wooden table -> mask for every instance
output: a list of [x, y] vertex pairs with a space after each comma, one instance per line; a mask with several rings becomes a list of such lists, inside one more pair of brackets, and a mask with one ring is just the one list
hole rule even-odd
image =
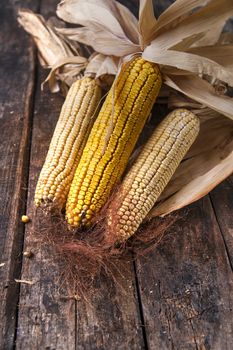
[[[81, 349], [106, 349], [110, 350], [147, 349], [193, 349], [220, 350], [233, 349], [233, 281], [232, 277], [233, 255], [233, 178], [230, 178], [219, 186], [208, 196], [189, 207], [188, 218], [175, 226], [172, 233], [147, 257], [130, 264], [128, 275], [124, 282], [124, 291], [117, 289], [106, 279], [99, 281], [102, 297], [93, 301], [94, 306], [87, 305], [83, 302], [61, 296], [55, 282], [57, 275], [57, 263], [50, 248], [42, 249], [34, 233], [36, 219], [33, 197], [36, 181], [47, 151], [54, 126], [56, 122], [63, 99], [59, 94], [53, 96], [49, 91], [41, 92], [40, 85], [46, 74], [39, 68], [33, 43], [18, 25], [15, 19], [17, 8], [26, 6], [47, 16], [53, 14], [57, 0], [1, 0], [0, 11], [2, 30], [0, 38], [1, 44], [1, 54], [0, 77], [1, 82], [0, 105], [0, 299], [0, 349]], [[25, 226], [20, 219], [26, 211], [32, 220]], [[22, 256], [24, 251], [34, 251], [34, 256], [30, 259]], [[17, 283], [16, 279], [34, 282], [33, 284]], [[136, 10], [136, 6], [131, 0], [126, 3]], [[164, 6], [168, 2], [161, 0], [158, 4]]]

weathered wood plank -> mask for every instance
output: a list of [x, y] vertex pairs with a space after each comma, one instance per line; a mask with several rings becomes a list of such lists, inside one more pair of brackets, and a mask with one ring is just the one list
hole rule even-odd
[[57, 266], [53, 258], [53, 251], [49, 249], [41, 249], [39, 241], [35, 234], [37, 224], [37, 220], [33, 200], [35, 187], [39, 172], [44, 160], [52, 133], [63, 99], [61, 96], [52, 96], [49, 92], [45, 93], [40, 91], [40, 83], [45, 77], [40, 75], [38, 78], [37, 90], [35, 104], [35, 111], [33, 121], [33, 132], [32, 136], [28, 194], [27, 211], [31, 221], [26, 227], [25, 234], [25, 238], [24, 251], [32, 252], [34, 256], [30, 259], [24, 258], [23, 262], [22, 279], [32, 281], [34, 285], [26, 284], [21, 284], [17, 336], [17, 349], [44, 349], [47, 347], [53, 349], [75, 349], [75, 307], [74, 302], [70, 300], [60, 303], [58, 289], [60, 288], [55, 283], [57, 276]]
[[30, 138], [31, 113], [33, 100], [34, 82], [34, 55], [30, 41], [18, 27], [16, 20], [16, 11], [19, 6], [26, 6], [35, 9], [39, 1], [34, 1], [33, 4], [29, 0], [21, 1], [11, 1], [3, 0], [1, 3], [0, 20], [1, 24], [0, 43], [1, 50], [0, 67], [0, 83], [1, 87], [0, 100], [0, 128], [1, 132], [0, 153], [0, 252], [1, 256], [0, 263], [3, 264], [0, 268], [0, 298], [1, 302], [0, 315], [0, 349], [11, 349], [13, 346], [15, 329], [19, 287], [13, 280], [19, 276], [21, 265], [21, 253], [24, 231], [24, 227], [20, 221], [20, 217], [23, 213], [25, 205], [28, 169], [29, 144]]
[[217, 219], [220, 228], [226, 247], [227, 252], [230, 262], [233, 271], [233, 176], [228, 178], [228, 179], [213, 190], [210, 195], [212, 203]]
[[140, 318], [134, 280], [134, 273], [132, 265], [127, 264], [129, 271], [128, 275], [124, 273], [124, 278], [121, 282], [121, 287], [114, 285], [107, 279], [101, 278], [98, 283], [99, 287], [98, 292], [101, 297], [94, 297], [91, 301], [93, 307], [78, 301], [77, 305], [77, 331], [76, 335], [77, 343], [77, 348], [81, 350], [110, 349], [115, 349], [120, 350], [131, 349], [136, 350], [145, 348], [142, 332], [142, 323]]
[[233, 285], [232, 272], [229, 265], [224, 245], [209, 198], [207, 197], [191, 206], [186, 217], [182, 222], [178, 222], [162, 244], [146, 259], [142, 259], [137, 262], [137, 270], [148, 345], [148, 349], [193, 349], [230, 350], [233, 346], [233, 323], [232, 318], [233, 296]]
[[[134, 284], [134, 271], [129, 269], [129, 274], [124, 282], [125, 291], [113, 288], [108, 280], [100, 279], [101, 297], [92, 301], [92, 306], [81, 301], [77, 302], [62, 297], [62, 295], [67, 296], [66, 287], [61, 291], [55, 281], [59, 276], [58, 262], [49, 248], [41, 248], [35, 234], [36, 223], [35, 208], [33, 204], [33, 198], [36, 181], [48, 148], [49, 143], [62, 102], [61, 96], [53, 96], [48, 92], [40, 92], [38, 87], [43, 78], [39, 75], [37, 89], [33, 127], [29, 181], [29, 192], [27, 206], [27, 211], [32, 221], [27, 225], [26, 229], [24, 250], [33, 252], [35, 256], [31, 259], [24, 259], [23, 264], [22, 278], [36, 283], [32, 285], [25, 284], [21, 285], [17, 339], [17, 349], [31, 348], [36, 349], [52, 348], [57, 349], [107, 349], [111, 348], [122, 349], [128, 348], [133, 349], [143, 349], [144, 345], [141, 327], [141, 323]], [[57, 1], [51, 0], [42, 3], [41, 11], [46, 15]]]

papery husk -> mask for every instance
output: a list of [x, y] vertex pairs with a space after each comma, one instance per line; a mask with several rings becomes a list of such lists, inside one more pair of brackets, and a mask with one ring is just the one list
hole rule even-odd
[[185, 75], [181, 76], [175, 75], [165, 76], [166, 84], [176, 90], [181, 92], [187, 96], [200, 103], [218, 112], [219, 113], [224, 115], [233, 120], [233, 99], [227, 96], [221, 95], [218, 94], [215, 89], [211, 84], [204, 80], [196, 76]]
[[78, 28], [72, 28], [62, 29], [58, 30], [72, 40], [75, 40], [93, 47], [96, 52], [109, 55], [123, 56], [139, 50], [137, 30], [137, 20], [129, 10], [124, 6], [115, 1], [111, 1], [97, 0], [98, 1], [89, 0], [85, 1], [81, 0], [70, 0], [66, 1], [62, 1], [57, 8], [57, 16], [70, 23], [82, 25], [84, 27]]
[[[186, 52], [181, 52], [172, 50], [164, 51], [157, 51], [157, 48], [153, 49], [152, 45], [146, 49], [142, 55], [143, 58], [147, 60], [152, 61], [161, 65], [171, 66], [180, 69], [194, 73], [197, 75], [207, 75], [223, 81], [233, 87], [233, 73], [229, 69], [225, 69], [219, 64], [205, 57], [202, 57], [198, 55]], [[192, 76], [189, 77], [192, 78]]]
[[18, 21], [23, 27], [32, 37], [38, 49], [38, 55], [41, 65], [45, 68], [53, 68], [45, 81], [46, 82], [48, 81], [51, 92], [56, 92], [60, 90], [58, 82], [59, 80], [69, 86], [80, 77], [88, 62], [85, 57], [81, 56], [82, 52], [80, 45], [76, 42], [71, 43], [63, 36], [55, 31], [54, 24], [62, 26], [64, 26], [64, 22], [51, 20], [47, 21], [40, 15], [36, 14], [29, 10], [25, 9], [21, 9], [18, 13]]
[[[44, 86], [48, 81], [50, 91], [54, 93], [59, 91], [59, 86], [58, 82], [60, 81], [67, 86], [66, 92], [68, 89], [76, 80], [81, 78], [88, 63], [88, 59], [84, 57], [80, 56], [71, 56], [69, 57], [61, 58], [52, 66], [50, 72], [44, 81], [41, 85], [42, 90]], [[63, 88], [64, 90], [64, 85]]]
[[[31, 36], [35, 42], [38, 49], [38, 55], [41, 65], [45, 68], [51, 68], [50, 73], [42, 84], [42, 89], [47, 82], [52, 93], [59, 91], [59, 81], [62, 82], [62, 89], [65, 94], [74, 81], [81, 78], [84, 74], [100, 80], [101, 85], [105, 88], [109, 88], [113, 81], [113, 77], [117, 74], [119, 59], [112, 56], [106, 56], [102, 54], [92, 53], [88, 58], [83, 56], [86, 54], [87, 48], [81, 45], [76, 41], [70, 40], [64, 35], [59, 33], [59, 29], [64, 29], [65, 23], [55, 18], [51, 18], [47, 21], [40, 15], [36, 14], [29, 10], [21, 9], [19, 12], [18, 21]], [[122, 22], [124, 23], [124, 18], [130, 14], [129, 10], [119, 5], [118, 8], [119, 14], [122, 18]], [[136, 24], [132, 20], [128, 25], [128, 30]]]
[[[179, 43], [181, 43], [184, 39], [192, 37], [201, 34], [206, 35], [210, 31], [220, 25], [219, 23], [225, 23], [228, 18], [230, 18], [233, 13], [233, 4], [231, 0], [211, 0], [206, 2], [206, 7], [204, 1], [198, 10], [196, 5], [188, 7], [187, 0], [182, 9], [179, 7], [180, 1], [176, 1], [177, 7], [177, 13], [180, 14], [180, 21], [175, 21], [174, 10], [172, 5], [159, 17], [155, 34], [153, 35], [156, 39], [152, 38], [151, 43], [155, 49], [163, 51], [171, 49]], [[171, 21], [169, 26], [165, 28], [161, 24], [161, 17], [170, 12]], [[194, 9], [194, 12], [190, 14]]]
[[103, 89], [107, 89], [107, 91], [112, 84], [116, 75], [117, 75], [119, 67], [119, 58], [117, 58], [113, 56], [106, 56], [102, 54], [100, 54], [94, 53], [89, 59], [89, 60], [88, 64], [85, 70], [85, 75], [87, 75], [99, 79], [101, 85]]
[[89, 62], [86, 68], [85, 73], [87, 75], [93, 76], [94, 75], [97, 79], [105, 74], [112, 75], [116, 76], [115, 75], [117, 74], [118, 70], [119, 59], [118, 59], [113, 56], [111, 57], [100, 54], [95, 53], [90, 57]]
[[229, 68], [233, 71], [233, 45], [219, 45], [217, 44], [213, 46], [202, 46], [190, 48], [187, 50], [189, 53], [202, 56], [212, 60], [225, 67]]
[[[215, 110], [231, 118], [233, 107], [233, 101], [225, 97], [216, 96], [212, 86], [203, 83], [198, 94], [197, 79], [201, 80], [203, 76], [215, 80], [219, 80], [233, 87], [233, 74], [230, 56], [233, 49], [232, 44], [222, 46], [222, 51], [226, 50], [228, 64], [223, 64], [224, 57], [221, 51], [220, 42], [217, 47], [208, 49], [207, 45], [216, 43], [226, 22], [233, 14], [233, 0], [193, 0], [189, 1], [183, 0], [177, 0], [170, 6], [156, 19], [154, 15], [152, 0], [140, 0], [138, 25], [136, 19], [125, 10], [124, 23], [120, 20], [117, 8], [117, 2], [113, 0], [100, 0], [96, 1], [90, 0], [63, 0], [57, 10], [58, 16], [66, 21], [77, 24], [83, 27], [59, 29], [59, 32], [71, 39], [80, 41], [86, 45], [90, 45], [98, 52], [109, 56], [114, 55], [120, 57], [140, 53], [145, 59], [159, 64], [166, 84], [184, 93], [200, 103], [207, 101], [207, 106], [214, 106]], [[132, 21], [134, 27], [129, 30], [125, 24]], [[183, 81], [183, 76], [187, 76], [184, 86], [180, 86], [180, 80]], [[201, 96], [205, 89], [205, 95]], [[221, 108], [217, 109], [220, 103]], [[190, 87], [185, 86], [189, 83]]]
[[[50, 20], [46, 22], [44, 18], [41, 15], [33, 13], [33, 12], [27, 9], [20, 9], [18, 13], [18, 21], [21, 26], [31, 35], [37, 46], [39, 51], [38, 54], [40, 62], [43, 67], [50, 67], [54, 65], [57, 61], [71, 56], [79, 56], [80, 49], [79, 45], [77, 48], [77, 43], [72, 45], [66, 42], [60, 35], [55, 32], [54, 25], [54, 21]], [[56, 20], [56, 26], [64, 24], [64, 22]]]
[[100, 28], [96, 25], [97, 26], [93, 29], [90, 27], [68, 28], [60, 29], [57, 28], [57, 32], [61, 33], [71, 40], [77, 41], [86, 45], [90, 46], [97, 52], [107, 55], [112, 56], [112, 55], [120, 57], [129, 55], [136, 52], [140, 51], [140, 46], [132, 43], [124, 35], [124, 40], [122, 37], [116, 36], [112, 33], [107, 31]]
[[139, 35], [140, 40], [140, 44], [143, 50], [149, 43], [150, 43], [152, 34], [154, 31], [156, 27], [157, 23], [157, 21], [154, 15], [153, 2], [145, 0], [141, 0], [140, 2], [139, 15], [139, 29], [140, 37]]

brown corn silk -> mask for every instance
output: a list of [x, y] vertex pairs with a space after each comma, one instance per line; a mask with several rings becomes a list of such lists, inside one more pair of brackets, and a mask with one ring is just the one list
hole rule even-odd
[[61, 110], [59, 118], [51, 141], [46, 159], [40, 174], [35, 193], [35, 204], [38, 206], [43, 206], [47, 204], [53, 203], [58, 207], [62, 208], [65, 204], [72, 179], [77, 165], [80, 159], [86, 142], [97, 113], [98, 106], [101, 98], [101, 89], [96, 80], [88, 77], [84, 77], [72, 84]]
[[68, 197], [66, 208], [66, 217], [69, 225], [73, 226], [88, 225], [91, 221], [96, 213], [98, 213], [107, 201], [114, 187], [119, 181], [126, 167], [127, 163], [139, 136], [152, 108], [160, 89], [162, 81], [161, 75], [157, 65], [146, 61], [140, 57], [136, 57], [123, 67], [111, 89], [94, 124], [74, 176]]
[[199, 131], [199, 119], [191, 112], [185, 109], [177, 109], [169, 114], [159, 125], [145, 145], [134, 164], [124, 179], [114, 199], [107, 212], [107, 221], [108, 225], [106, 233], [106, 240], [114, 244], [116, 241], [123, 242], [133, 235], [136, 231], [154, 205], [166, 186], [185, 155], [196, 138]]

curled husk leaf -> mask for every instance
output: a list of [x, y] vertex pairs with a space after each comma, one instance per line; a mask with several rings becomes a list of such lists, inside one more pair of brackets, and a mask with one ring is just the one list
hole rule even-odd
[[[233, 14], [233, 0], [194, 0], [190, 1], [182, 0], [177, 0], [156, 19], [154, 15], [152, 0], [140, 0], [139, 15], [139, 21], [123, 5], [119, 5], [115, 0], [100, 0], [96, 1], [90, 0], [64, 0], [58, 5], [57, 15], [65, 21], [80, 26], [75, 28], [61, 28], [57, 30], [70, 39], [92, 46], [96, 51], [105, 55], [125, 57], [140, 53], [145, 59], [159, 64], [163, 74], [165, 83], [182, 92], [200, 103], [205, 103], [210, 107], [229, 117], [233, 108], [233, 101], [226, 97], [222, 97], [223, 103], [219, 105], [219, 99], [214, 90], [201, 78], [206, 77], [211, 80], [219, 80], [233, 87], [233, 72], [231, 68], [233, 45], [220, 43], [208, 50], [208, 46], [216, 43], [226, 22]], [[197, 91], [197, 78], [201, 81]], [[226, 51], [227, 58], [223, 59]], [[179, 81], [183, 82], [181, 87]]]
[[64, 26], [64, 23], [52, 20], [47, 21], [40, 15], [36, 14], [29, 10], [25, 9], [21, 9], [18, 13], [18, 21], [23, 27], [32, 37], [38, 49], [39, 61], [44, 68], [51, 68], [51, 72], [45, 81], [49, 83], [50, 90], [56, 93], [59, 89], [58, 81], [62, 82], [64, 88], [64, 84], [70, 86], [73, 82], [79, 78], [87, 63], [87, 59], [81, 55], [82, 53], [81, 47], [77, 43], [68, 41], [64, 36], [56, 32], [54, 25]]
[[85, 70], [87, 67], [86, 74], [100, 79], [103, 84], [109, 86], [112, 82], [112, 78], [117, 72], [119, 59], [101, 54], [92, 53], [88, 58], [83, 56], [87, 53], [84, 51], [88, 51], [86, 47], [82, 46], [76, 41], [70, 40], [65, 36], [57, 31], [56, 28], [64, 29], [65, 23], [55, 18], [51, 18], [47, 21], [40, 15], [36, 14], [29, 10], [25, 9], [21, 9], [18, 13], [18, 21], [23, 27], [32, 37], [38, 49], [38, 55], [41, 65], [45, 68], [50, 68], [50, 72], [43, 84], [48, 82], [51, 91], [56, 93], [59, 89], [59, 82], [62, 83], [63, 91], [67, 91], [67, 87], [71, 86], [73, 82], [83, 76]]

